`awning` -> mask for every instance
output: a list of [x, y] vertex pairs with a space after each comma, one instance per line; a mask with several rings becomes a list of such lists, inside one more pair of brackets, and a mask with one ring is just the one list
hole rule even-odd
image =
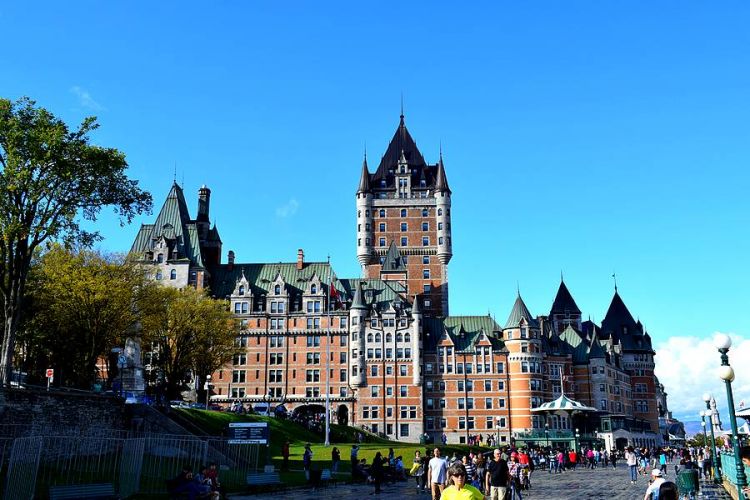
[[563, 394], [555, 400], [550, 402], [545, 403], [536, 408], [531, 409], [532, 412], [554, 412], [558, 411], [575, 412], [594, 412], [598, 409], [583, 405], [582, 403], [570, 399]]

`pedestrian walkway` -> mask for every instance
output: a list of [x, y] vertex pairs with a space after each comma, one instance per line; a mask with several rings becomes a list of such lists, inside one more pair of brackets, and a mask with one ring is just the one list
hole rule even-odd
[[[537, 470], [531, 475], [532, 489], [523, 492], [524, 499], [574, 500], [595, 500], [599, 499], [624, 500], [641, 500], [644, 496], [648, 483], [646, 476], [639, 476], [636, 485], [631, 485], [627, 467], [620, 466], [616, 469], [608, 468], [580, 469], [559, 474], [550, 474], [545, 470]], [[315, 491], [309, 490], [297, 490], [275, 493], [271, 496], [276, 500], [316, 500], [327, 497], [334, 497], [340, 499], [358, 499], [369, 496], [373, 493], [373, 486], [359, 485], [341, 485]], [[413, 480], [384, 485], [382, 493], [376, 497], [383, 499], [420, 498], [427, 500], [431, 497], [427, 494], [418, 494]], [[702, 494], [698, 499], [728, 499], [732, 498], [720, 487], [708, 482], [701, 482]], [[232, 500], [255, 500], [262, 497], [268, 498], [272, 495], [267, 494], [250, 496], [232, 495]], [[674, 480], [674, 474], [668, 474], [666, 478], [669, 482]]]

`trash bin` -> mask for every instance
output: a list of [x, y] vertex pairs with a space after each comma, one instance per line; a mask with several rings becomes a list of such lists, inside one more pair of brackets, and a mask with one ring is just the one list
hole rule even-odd
[[677, 476], [676, 481], [681, 497], [694, 498], [699, 491], [699, 475], [697, 470], [693, 469], [687, 469], [679, 472]]

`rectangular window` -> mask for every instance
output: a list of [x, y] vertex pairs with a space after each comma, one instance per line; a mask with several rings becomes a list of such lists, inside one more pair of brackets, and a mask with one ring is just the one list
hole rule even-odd
[[379, 231], [381, 232], [385, 232], [386, 230], [386, 224], [384, 223], [379, 223]]
[[400, 387], [400, 396], [403, 397], [407, 397], [407, 386], [403, 385], [401, 386]]
[[492, 398], [485, 398], [485, 408], [488, 409], [492, 409]]
[[422, 263], [423, 261], [423, 265], [427, 265], [430, 264], [430, 256], [423, 256]]
[[401, 246], [404, 247], [408, 246], [408, 238], [406, 237], [401, 237], [400, 242], [401, 240]]
[[400, 424], [400, 436], [404, 437], [408, 437], [409, 435], [409, 425], [407, 424]]
[[233, 374], [232, 379], [233, 383], [244, 383], [245, 381], [246, 374], [245, 370], [233, 370]]
[[422, 246], [429, 246], [429, 237], [422, 237]]
[[422, 231], [428, 231], [429, 229], [429, 224], [427, 222], [423, 222], [422, 225]]
[[400, 365], [399, 367], [401, 377], [402, 376], [406, 376], [407, 374], [407, 365]]
[[402, 222], [400, 225], [400, 228], [401, 232], [407, 232], [408, 230], [408, 228], [407, 223]]
[[429, 279], [430, 277], [430, 270], [428, 269], [424, 269], [423, 272], [423, 279]]
[[381, 238], [383, 237], [379, 238], [379, 246], [381, 247], [385, 247], [386, 245], [386, 238]]
[[379, 386], [371, 386], [371, 397], [378, 397], [379, 393]]

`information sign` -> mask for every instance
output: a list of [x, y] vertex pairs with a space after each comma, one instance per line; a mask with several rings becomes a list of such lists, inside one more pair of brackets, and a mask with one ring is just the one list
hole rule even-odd
[[229, 424], [228, 444], [262, 444], [267, 445], [269, 442], [269, 428], [267, 422], [238, 422]]

